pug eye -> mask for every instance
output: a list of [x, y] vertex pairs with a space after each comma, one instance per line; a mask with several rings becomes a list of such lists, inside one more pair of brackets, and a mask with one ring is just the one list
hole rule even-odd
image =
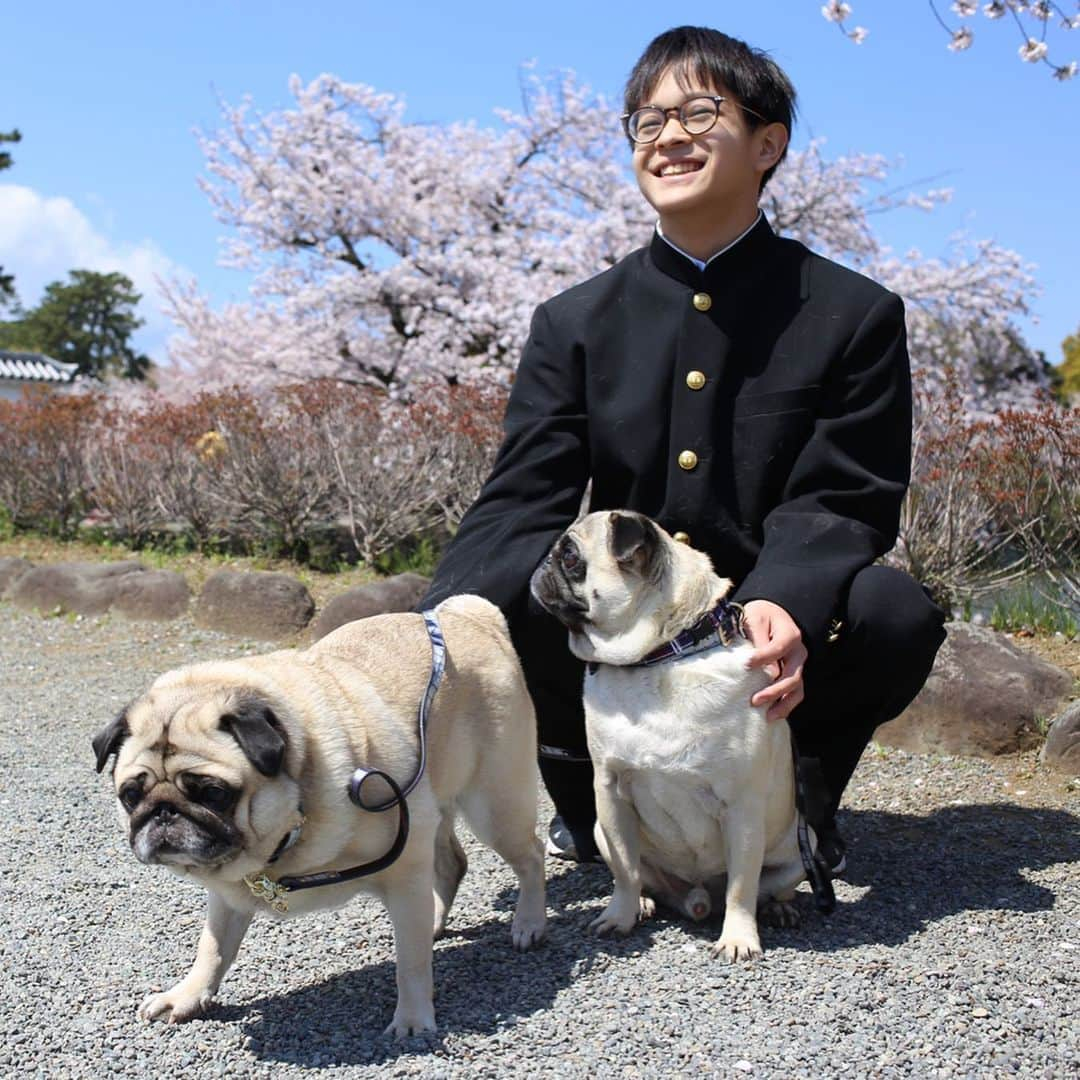
[[142, 790], [143, 786], [141, 778], [127, 781], [123, 784], [118, 793], [118, 798], [125, 810], [130, 813], [138, 805], [142, 798], [143, 791]]
[[572, 547], [568, 546], [561, 551], [560, 558], [560, 562], [564, 569], [569, 570], [573, 570], [580, 564], [581, 560], [576, 550]]
[[235, 802], [238, 794], [234, 789], [220, 781], [202, 777], [185, 776], [184, 787], [187, 795], [195, 802], [213, 812], [220, 813], [229, 810]]

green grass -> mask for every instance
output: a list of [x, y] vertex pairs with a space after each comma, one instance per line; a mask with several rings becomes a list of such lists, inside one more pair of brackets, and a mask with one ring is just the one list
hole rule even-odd
[[440, 550], [434, 541], [429, 537], [422, 537], [415, 541], [400, 545], [376, 559], [375, 566], [384, 575], [394, 575], [406, 572], [413, 572], [424, 576], [431, 577], [439, 560]]
[[1028, 631], [1039, 634], [1060, 634], [1069, 639], [1075, 639], [1080, 633], [1080, 623], [1072, 612], [1063, 604], [1056, 602], [1039, 591], [1025, 585], [996, 598], [988, 620], [992, 628], [999, 631]]

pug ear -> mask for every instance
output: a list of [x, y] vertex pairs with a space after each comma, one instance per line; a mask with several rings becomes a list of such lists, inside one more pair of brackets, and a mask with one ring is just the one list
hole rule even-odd
[[660, 549], [660, 538], [654, 523], [644, 515], [614, 511], [608, 516], [611, 525], [610, 546], [612, 555], [621, 567], [632, 567], [644, 576], [652, 566]]
[[280, 774], [287, 744], [280, 721], [269, 707], [259, 701], [244, 701], [235, 710], [220, 717], [219, 727], [234, 737], [247, 757], [261, 774], [272, 777]]
[[130, 734], [126, 708], [107, 726], [97, 733], [92, 739], [92, 745], [96, 758], [96, 772], [100, 774], [103, 770], [110, 756], [117, 754], [123, 742]]

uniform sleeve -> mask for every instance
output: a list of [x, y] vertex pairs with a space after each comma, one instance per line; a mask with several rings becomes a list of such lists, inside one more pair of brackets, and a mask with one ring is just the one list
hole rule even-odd
[[584, 385], [584, 357], [571, 332], [557, 327], [545, 304], [535, 311], [504, 419], [504, 438], [491, 474], [441, 560], [423, 606], [429, 606], [462, 591], [483, 595], [511, 618], [517, 606], [526, 600], [529, 578], [558, 535], [576, 518], [589, 475], [589, 450]]
[[893, 547], [897, 534], [901, 504], [910, 477], [911, 389], [903, 304], [899, 297], [887, 292], [869, 310], [827, 379], [821, 407], [810, 438], [796, 460], [780, 502], [763, 522], [763, 546], [755, 566], [736, 592], [737, 600], [767, 599], [784, 607], [798, 624], [809, 649], [825, 641], [829, 620], [840, 612], [854, 574]]

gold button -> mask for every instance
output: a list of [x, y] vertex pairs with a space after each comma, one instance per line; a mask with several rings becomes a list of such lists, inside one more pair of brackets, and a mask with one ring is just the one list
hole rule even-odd
[[679, 531], [672, 534], [672, 539], [678, 543], [689, 544], [690, 538], [686, 532]]
[[698, 462], [698, 457], [696, 453], [690, 450], [683, 450], [678, 457], [678, 463], [681, 468], [687, 471], [693, 470], [696, 466]]
[[697, 391], [702, 389], [706, 383], [706, 376], [700, 371], [695, 370], [688, 373], [686, 377], [686, 385], [692, 390]]
[[712, 300], [709, 294], [702, 292], [693, 294], [692, 301], [694, 308], [701, 312], [706, 312], [712, 307]]

